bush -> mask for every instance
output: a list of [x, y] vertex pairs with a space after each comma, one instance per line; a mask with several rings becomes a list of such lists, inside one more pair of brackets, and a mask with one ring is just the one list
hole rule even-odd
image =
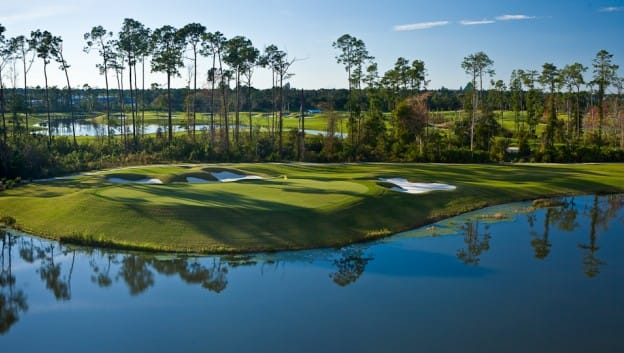
[[490, 151], [490, 159], [494, 161], [498, 161], [502, 162], [502, 161], [506, 160], [507, 154], [507, 149], [510, 144], [510, 139], [502, 137], [496, 137]]

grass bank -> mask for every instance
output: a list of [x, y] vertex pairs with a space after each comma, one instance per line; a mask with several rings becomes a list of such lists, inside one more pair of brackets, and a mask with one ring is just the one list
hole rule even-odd
[[[19, 229], [45, 237], [78, 244], [146, 250], [202, 253], [271, 251], [323, 247], [334, 247], [384, 236], [489, 205], [559, 195], [624, 192], [624, 164], [552, 165], [539, 164], [507, 165], [383, 164], [342, 164], [320, 165], [298, 164], [237, 164], [225, 165], [149, 166], [99, 172], [74, 178], [32, 183], [0, 193], [0, 216], [13, 216]], [[456, 185], [456, 190], [414, 195], [395, 192], [377, 178], [401, 177], [416, 182], [435, 182]], [[263, 176], [263, 180], [252, 180], [230, 183], [187, 183], [186, 176], [210, 180], [210, 173], [223, 171]], [[158, 178], [164, 184], [117, 184], [107, 181], [112, 177], [136, 180]]]

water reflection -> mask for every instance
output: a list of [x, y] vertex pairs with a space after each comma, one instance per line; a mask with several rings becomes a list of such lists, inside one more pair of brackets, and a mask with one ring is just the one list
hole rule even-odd
[[[77, 121], [75, 124], [75, 134], [78, 136], [86, 136], [101, 137], [105, 136], [109, 133], [116, 136], [120, 136], [124, 134], [132, 134], [132, 125], [124, 127], [117, 125], [112, 125], [108, 129], [108, 125], [89, 122], [87, 121]], [[63, 119], [53, 120], [51, 127], [52, 136], [71, 136], [74, 134], [70, 120]], [[163, 122], [163, 124], [148, 124], [138, 127], [140, 134], [154, 134], [161, 135], [167, 132], [167, 124]], [[173, 132], [189, 132], [192, 127], [186, 124], [172, 124]], [[196, 124], [195, 129], [199, 132], [208, 132], [211, 126], [207, 124]], [[48, 132], [46, 121], [34, 126], [43, 128], [35, 132], [41, 134], [47, 134]], [[313, 130], [307, 129], [305, 134], [312, 135], [326, 135], [327, 131]], [[335, 137], [347, 138], [347, 133], [335, 132]], [[249, 126], [241, 125], [239, 129], [247, 130]], [[221, 125], [216, 124], [215, 128], [220, 129]], [[229, 127], [234, 130], [234, 124]]]
[[148, 262], [145, 256], [126, 255], [121, 262], [121, 268], [118, 276], [124, 280], [128, 287], [131, 295], [138, 295], [154, 285], [154, 277], [152, 271], [149, 270], [148, 266]]
[[1, 265], [0, 270], [0, 334], [4, 334], [9, 331], [10, 327], [18, 321], [20, 314], [26, 312], [28, 308], [26, 295], [22, 289], [16, 287], [16, 278], [12, 270], [13, 257], [12, 250], [16, 242], [16, 238], [13, 232], [0, 228], [0, 236], [2, 239], [2, 246], [0, 254], [0, 261]]
[[[330, 249], [285, 253], [203, 257], [114, 252], [105, 250], [76, 248], [27, 236], [8, 229], [0, 229], [1, 246], [0, 259], [0, 334], [6, 334], [28, 311], [29, 294], [37, 290], [37, 286], [27, 281], [39, 281], [42, 289], [35, 297], [47, 297], [65, 305], [73, 300], [72, 287], [83, 292], [87, 287], [104, 289], [122, 286], [130, 297], [142, 296], [151, 291], [157, 292], [156, 285], [167, 278], [202, 290], [202, 295], [209, 293], [222, 297], [233, 279], [240, 279], [239, 273], [258, 272], [253, 276], [263, 278], [267, 268], [298, 271], [301, 266], [311, 265], [321, 270], [323, 283], [330, 283], [333, 288], [358, 288], [352, 285], [367, 273], [401, 277], [406, 282], [416, 272], [420, 278], [429, 276], [431, 269], [413, 268], [415, 264], [436, 267], [444, 266], [437, 260], [432, 263], [420, 259], [427, 253], [432, 259], [452, 259], [459, 268], [451, 271], [467, 271], [474, 274], [475, 267], [492, 266], [492, 246], [514, 238], [526, 244], [526, 233], [515, 234], [509, 237], [497, 236], [498, 224], [475, 217], [454, 221], [455, 234], [429, 238], [433, 244], [449, 241], [449, 246], [436, 251], [409, 249], [409, 245], [418, 244], [419, 238], [390, 238], [390, 242], [355, 245], [336, 250]], [[516, 219], [513, 227], [529, 230], [530, 238], [529, 259], [543, 264], [548, 257], [555, 256], [553, 249], [570, 243], [576, 253], [572, 253], [575, 262], [580, 261], [585, 277], [597, 277], [607, 262], [600, 252], [601, 235], [613, 226], [624, 227], [624, 220], [620, 211], [624, 205], [624, 195], [611, 195], [580, 198], [562, 198], [544, 208], [517, 207], [517, 214], [527, 214]], [[393, 242], [402, 246], [396, 249], [382, 247]], [[13, 268], [17, 264], [21, 270], [16, 273]], [[506, 218], [502, 221], [509, 223], [512, 219]]]
[[358, 278], [362, 275], [369, 261], [373, 260], [373, 258], [364, 256], [364, 252], [362, 249], [348, 248], [343, 250], [340, 258], [333, 261], [333, 264], [336, 268], [336, 272], [330, 274], [330, 278], [332, 278], [333, 282], [342, 287], [343, 287], [356, 282]]
[[112, 264], [119, 265], [115, 255], [110, 253], [96, 252], [100, 255], [94, 254], [96, 251], [91, 250], [89, 253], [90, 257], [89, 264], [92, 271], [92, 275], [90, 277], [92, 283], [96, 283], [98, 287], [103, 288], [110, 287], [113, 283], [113, 279], [110, 273]]
[[552, 244], [549, 239], [550, 227], [554, 225], [561, 231], [570, 232], [574, 231], [579, 225], [576, 221], [578, 212], [574, 200], [574, 197], [569, 198], [564, 198], [551, 201], [546, 207], [544, 219], [540, 235], [535, 228], [535, 224], [537, 217], [537, 213], [532, 213], [527, 216], [527, 220], [530, 227], [531, 245], [534, 250], [534, 255], [536, 259], [542, 260], [547, 258], [551, 251]]
[[534, 221], [537, 215], [528, 215], [529, 224], [531, 224], [531, 230], [530, 234], [532, 239], [530, 243], [534, 250], [534, 255], [536, 259], [542, 260], [546, 258], [550, 252], [552, 244], [548, 239], [549, 235], [550, 220], [552, 213], [552, 209], [549, 208], [546, 212], [546, 216], [544, 222], [543, 228], [543, 232], [540, 237], [537, 232], [533, 230]]
[[609, 226], [610, 221], [617, 217], [619, 211], [624, 204], [624, 195], [610, 195], [606, 197], [606, 202], [600, 202], [598, 195], [593, 197], [593, 201], [590, 208], [585, 208], [584, 213], [589, 216], [590, 222], [589, 242], [578, 244], [578, 246], [583, 252], [583, 265], [584, 273], [589, 277], [596, 277], [600, 272], [600, 266], [607, 264], [596, 256], [599, 249], [597, 242], [599, 235], [599, 230], [607, 231]]
[[[5, 334], [18, 320], [20, 315], [28, 310], [27, 299], [24, 290], [16, 288], [16, 276], [12, 272], [12, 265], [16, 260], [13, 255], [16, 250], [19, 254], [21, 264], [33, 269], [36, 276], [57, 302], [72, 301], [72, 278], [77, 261], [89, 269], [89, 282], [99, 288], [107, 288], [123, 282], [130, 296], [142, 295], [155, 285], [158, 275], [178, 278], [185, 283], [198, 286], [210, 292], [218, 294], [224, 291], [228, 285], [228, 275], [232, 269], [258, 266], [263, 273], [267, 266], [276, 266], [304, 259], [305, 255], [288, 259], [281, 260], [279, 254], [271, 254], [224, 256], [213, 257], [159, 256], [150, 254], [118, 253], [105, 250], [77, 248], [27, 236], [5, 228], [0, 228], [0, 236], [2, 240], [0, 286], [0, 333]], [[314, 260], [328, 260], [336, 269], [328, 275], [337, 286], [343, 287], [353, 283], [364, 273], [367, 263], [374, 258], [366, 255], [363, 247], [348, 247], [341, 250], [337, 254], [318, 253]]]
[[[618, 212], [624, 204], [624, 195], [613, 195], [603, 196], [593, 195], [582, 211], [589, 224], [589, 241], [577, 244], [578, 248], [582, 250], [582, 264], [584, 274], [588, 277], [596, 277], [600, 272], [600, 267], [607, 264], [596, 255], [600, 249], [597, 243], [600, 230], [607, 231], [610, 223], [618, 217]], [[530, 227], [531, 245], [534, 250], [535, 258], [541, 260], [547, 258], [551, 251], [552, 243], [549, 239], [550, 227], [555, 225], [559, 231], [570, 233], [576, 232], [580, 225], [578, 221], [579, 211], [574, 198], [563, 198], [555, 200], [545, 207], [542, 227], [536, 227], [538, 213], [534, 212], [526, 216]]]
[[[111, 126], [108, 130], [108, 125], [93, 123], [78, 120], [75, 124], [75, 134], [78, 136], [91, 136], [100, 137], [105, 136], [109, 133], [112, 135], [120, 136], [124, 134], [132, 134], [132, 125], [124, 127], [119, 125]], [[54, 136], [72, 136], [73, 133], [71, 121], [60, 119], [52, 122], [51, 131]], [[159, 134], [166, 133], [167, 129], [166, 123], [162, 125], [154, 124], [148, 124], [138, 128], [141, 134]], [[172, 127], [174, 132], [181, 132], [190, 130], [187, 125], [182, 125], [174, 124]], [[36, 132], [40, 134], [48, 134], [47, 123], [43, 122], [37, 125], [43, 129]], [[208, 131], [209, 125], [203, 124], [199, 124], [195, 126], [197, 131]]]
[[491, 234], [489, 233], [490, 225], [481, 223], [478, 221], [468, 221], [460, 227], [461, 232], [464, 233], [464, 241], [466, 248], [457, 251], [457, 256], [464, 264], [476, 266], [479, 264], [481, 255], [490, 249], [490, 244]]
[[227, 286], [228, 282], [227, 278], [228, 270], [228, 266], [219, 258], [212, 258], [211, 265], [207, 266], [203, 264], [196, 258], [186, 259], [181, 258], [177, 259], [163, 260], [152, 259], [151, 266], [160, 274], [169, 276], [178, 275], [181, 280], [188, 284], [196, 284], [212, 292], [219, 293], [223, 291]]

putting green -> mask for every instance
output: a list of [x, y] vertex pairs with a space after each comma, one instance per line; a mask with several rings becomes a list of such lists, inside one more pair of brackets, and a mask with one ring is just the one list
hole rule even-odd
[[[338, 246], [388, 235], [446, 217], [489, 205], [548, 196], [604, 192], [624, 192], [624, 164], [587, 165], [468, 165], [418, 164], [341, 164], [321, 165], [299, 164], [236, 164], [230, 165], [146, 166], [98, 172], [72, 178], [33, 183], [0, 193], [0, 216], [12, 216], [17, 222], [17, 227], [27, 232], [63, 241], [91, 245], [182, 252], [246, 252]], [[457, 186], [456, 190], [414, 194], [391, 191], [392, 185], [380, 182], [378, 178], [404, 178], [411, 182], [442, 183]], [[210, 172], [225, 172], [241, 175], [257, 175], [264, 179], [233, 182], [217, 182]], [[109, 182], [110, 177], [130, 180], [159, 179], [164, 184], [120, 184]], [[208, 183], [187, 183], [186, 177], [202, 178]]]
[[[100, 197], [123, 205], [131, 203], [149, 206], [169, 206], [176, 207], [193, 206], [211, 208], [248, 209], [263, 210], [284, 210], [300, 208], [315, 209], [331, 209], [341, 205], [356, 201], [368, 192], [368, 187], [358, 183], [341, 181], [329, 181], [325, 182], [310, 180], [294, 179], [286, 180], [277, 179], [265, 181], [250, 181], [221, 183], [217, 182], [202, 184], [185, 183], [183, 182], [165, 185], [135, 184], [99, 188], [94, 194]], [[245, 199], [256, 199], [263, 202], [250, 202]]]

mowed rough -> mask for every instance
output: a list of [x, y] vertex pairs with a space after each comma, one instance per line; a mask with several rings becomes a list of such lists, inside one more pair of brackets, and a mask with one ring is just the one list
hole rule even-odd
[[[164, 251], [191, 252], [251, 252], [338, 246], [388, 235], [446, 217], [493, 204], [559, 195], [624, 192], [624, 164], [560, 165], [348, 164], [314, 165], [306, 164], [236, 164], [232, 165], [149, 166], [99, 172], [74, 178], [33, 183], [0, 193], [0, 215], [16, 218], [18, 228], [45, 237], [83, 244]], [[392, 191], [380, 178], [405, 178], [411, 182], [442, 183], [457, 186], [455, 191], [436, 191], [415, 195]], [[243, 175], [257, 175], [264, 179], [224, 183], [210, 179], [211, 172], [225, 172]], [[130, 180], [160, 179], [164, 184], [117, 184], [106, 181], [112, 177]], [[207, 183], [187, 183], [186, 177], [199, 177], [212, 181]]]

